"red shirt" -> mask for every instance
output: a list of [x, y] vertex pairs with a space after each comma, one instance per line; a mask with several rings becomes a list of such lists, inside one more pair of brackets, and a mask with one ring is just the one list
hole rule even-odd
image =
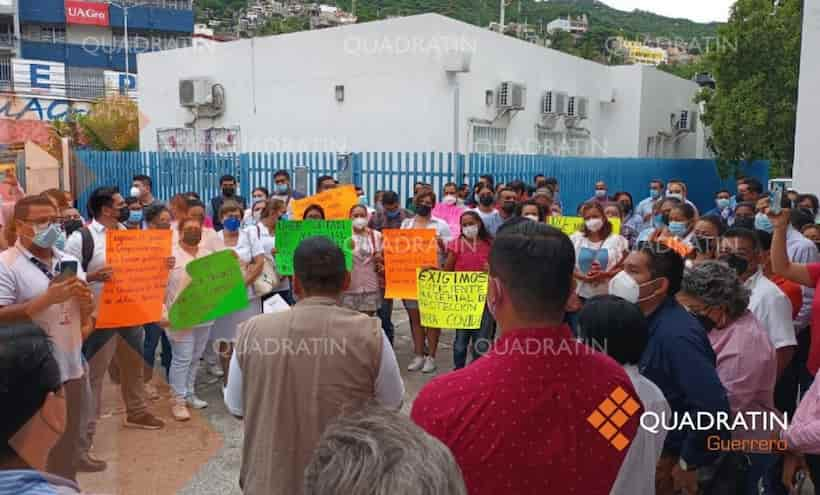
[[777, 285], [780, 290], [787, 296], [792, 306], [792, 318], [796, 320], [803, 303], [803, 296], [801, 286], [778, 275], [772, 274], [770, 280]]
[[[590, 422], [602, 427], [600, 412], [597, 419], [588, 419], [615, 389], [621, 388], [620, 404], [632, 413], [617, 433], [610, 433], [608, 438], [634, 439], [642, 408], [628, 376], [622, 367], [610, 358], [574, 340], [567, 325], [557, 328], [527, 329], [506, 331], [485, 356], [463, 369], [439, 376], [425, 386], [413, 404], [411, 419], [449, 447], [461, 468], [470, 495], [527, 494], [553, 494], [605, 495], [609, 493], [628, 449], [622, 443], [619, 451]], [[613, 418], [619, 413], [602, 405]], [[624, 398], [623, 391], [635, 400]]]
[[461, 236], [448, 242], [447, 250], [448, 254], [452, 252], [456, 255], [455, 271], [485, 271], [485, 267], [488, 261], [491, 249], [491, 245], [488, 241], [476, 240], [475, 242], [466, 240]]
[[[812, 304], [811, 317], [811, 342], [807, 366], [810, 373], [814, 376], [820, 367], [820, 297], [816, 291]], [[815, 291], [820, 290], [820, 263], [810, 263], [807, 267], [812, 283], [816, 287]]]

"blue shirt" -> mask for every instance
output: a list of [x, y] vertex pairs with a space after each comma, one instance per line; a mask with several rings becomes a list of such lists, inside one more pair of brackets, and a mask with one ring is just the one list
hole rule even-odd
[[34, 470], [18, 469], [13, 470], [0, 470], [0, 495], [56, 495], [79, 494], [80, 490], [78, 485], [71, 481], [51, 474], [43, 473]]
[[[708, 412], [714, 419], [717, 412], [729, 413], [730, 408], [725, 389], [718, 376], [716, 369], [716, 357], [703, 326], [673, 298], [669, 296], [649, 318], [649, 340], [640, 362], [640, 372], [660, 388], [668, 402], [674, 415], [688, 413], [694, 422], [698, 412]], [[664, 453], [679, 455], [690, 465], [701, 466], [711, 464], [717, 455], [706, 450], [706, 436], [718, 434], [718, 431], [699, 431], [686, 428], [669, 431], [664, 444]], [[729, 438], [730, 432], [719, 432], [723, 438]], [[667, 424], [674, 424], [674, 419], [668, 419]]]
[[656, 199], [648, 197], [639, 202], [635, 210], [635, 214], [639, 216], [642, 221], [649, 214], [651, 218], [652, 211], [655, 204], [663, 196], [660, 196]]

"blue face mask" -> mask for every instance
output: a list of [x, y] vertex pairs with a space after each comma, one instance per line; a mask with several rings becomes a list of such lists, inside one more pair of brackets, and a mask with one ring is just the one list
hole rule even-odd
[[756, 230], [761, 230], [771, 234], [774, 230], [773, 225], [770, 220], [768, 216], [762, 213], [758, 213], [755, 217], [754, 225]]
[[62, 252], [65, 248], [66, 238], [66, 236], [65, 232], [61, 230], [54, 244], [54, 247]]
[[276, 184], [275, 187], [275, 192], [278, 194], [283, 195], [288, 193], [289, 189], [289, 187], [287, 183], [282, 183], [284, 184]]
[[234, 217], [230, 217], [223, 222], [224, 229], [230, 232], [235, 232], [239, 230], [240, 226], [240, 220]]
[[397, 209], [392, 211], [388, 210], [385, 210], [386, 216], [391, 219], [393, 219], [398, 218], [401, 213], [400, 209]]
[[716, 200], [716, 204], [718, 209], [723, 210], [731, 206], [731, 200], [726, 198], [721, 198]]
[[34, 244], [41, 248], [48, 249], [52, 248], [55, 244], [60, 234], [60, 228], [55, 224], [48, 224], [50, 225], [42, 230], [36, 232], [32, 240]]
[[595, 191], [595, 196], [599, 198], [602, 198], [606, 196], [607, 194], [607, 190], [604, 189], [604, 190], [599, 189]]
[[659, 229], [660, 229], [666, 226], [665, 218], [663, 214], [658, 214], [653, 217], [653, 224], [654, 228]]
[[142, 222], [143, 218], [143, 211], [141, 210], [130, 210], [129, 215], [128, 222], [134, 224]]
[[668, 227], [670, 232], [677, 237], [681, 237], [685, 236], [688, 230], [688, 226], [686, 222], [678, 222], [674, 221], [670, 222]]
[[655, 189], [650, 189], [650, 196], [653, 200], [658, 198], [660, 195], [660, 191]]

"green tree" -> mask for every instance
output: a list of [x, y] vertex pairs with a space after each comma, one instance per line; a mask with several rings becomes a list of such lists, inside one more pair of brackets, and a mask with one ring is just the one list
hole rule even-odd
[[550, 43], [550, 48], [567, 53], [574, 54], [576, 53], [575, 44], [575, 40], [571, 34], [567, 32], [559, 30], [555, 30], [549, 37]]
[[801, 0], [786, 0], [774, 10], [770, 0], [738, 0], [733, 8], [729, 23], [720, 29], [718, 48], [706, 54], [706, 65], [716, 81], [716, 90], [702, 90], [697, 100], [705, 102], [704, 123], [711, 127], [710, 147], [716, 152], [722, 171], [726, 172], [741, 160], [769, 159], [772, 163], [772, 174], [790, 175], [793, 159], [801, 33]]
[[139, 147], [139, 113], [136, 102], [125, 96], [104, 97], [93, 105], [88, 114], [77, 117], [77, 121], [88, 140], [88, 144], [92, 149], [104, 151], [137, 151]]
[[271, 18], [255, 35], [262, 36], [275, 35], [308, 30], [309, 28], [309, 19], [306, 17], [290, 17], [286, 18]]

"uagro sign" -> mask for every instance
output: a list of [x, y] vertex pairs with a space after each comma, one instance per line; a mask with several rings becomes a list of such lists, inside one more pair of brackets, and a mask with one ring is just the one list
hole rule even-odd
[[108, 4], [73, 0], [65, 0], [66, 24], [80, 24], [87, 25], [110, 26]]

